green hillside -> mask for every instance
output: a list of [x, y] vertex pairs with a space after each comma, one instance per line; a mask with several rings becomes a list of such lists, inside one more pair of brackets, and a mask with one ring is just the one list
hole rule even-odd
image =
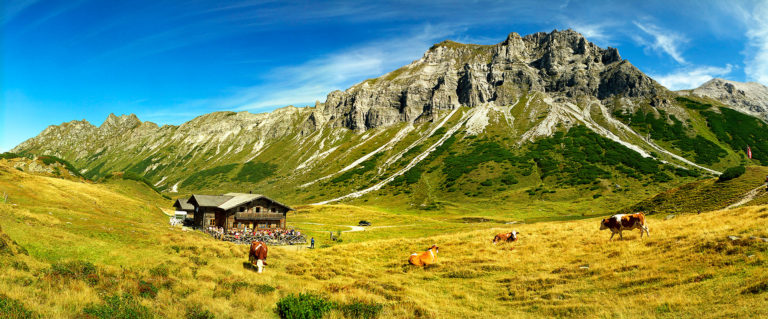
[[[647, 218], [652, 236], [641, 240], [635, 232], [625, 232], [625, 240], [608, 242], [609, 233], [597, 231], [599, 216], [576, 221], [535, 221], [508, 226], [504, 211], [491, 209], [467, 219], [465, 212], [423, 214], [347, 205], [305, 206], [289, 214], [289, 224], [316, 238], [317, 249], [271, 246], [265, 274], [256, 274], [247, 264], [247, 247], [214, 240], [203, 233], [167, 226], [167, 217], [159, 210], [172, 204], [143, 183], [124, 179], [112, 179], [102, 184], [23, 173], [0, 161], [0, 190], [10, 195], [0, 208], [0, 315], [25, 318], [226, 318], [245, 317], [278, 318], [281, 311], [302, 311], [304, 302], [312, 300], [328, 318], [359, 318], [361, 312], [370, 318], [459, 317], [464, 318], [561, 317], [764, 317], [766, 306], [766, 279], [763, 268], [768, 246], [759, 238], [768, 238], [764, 223], [768, 206], [759, 206], [681, 215], [668, 221], [656, 215]], [[440, 246], [437, 263], [422, 270], [406, 264], [409, 253], [423, 250], [434, 243]], [[491, 245], [492, 235], [513, 229], [522, 232], [518, 243]], [[341, 241], [327, 241], [328, 231], [347, 231], [361, 218], [374, 224], [363, 231], [341, 233]], [[750, 167], [747, 175], [730, 181], [748, 184], [746, 178], [765, 169]], [[631, 301], [615, 302], [621, 295], [632, 295]], [[534, 207], [547, 208], [545, 201], [537, 201]]]

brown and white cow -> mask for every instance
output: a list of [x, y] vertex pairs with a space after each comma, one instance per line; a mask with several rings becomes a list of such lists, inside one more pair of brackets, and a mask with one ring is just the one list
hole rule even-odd
[[258, 273], [262, 273], [264, 265], [266, 265], [265, 261], [267, 257], [268, 249], [265, 243], [260, 241], [255, 241], [251, 243], [249, 254], [249, 261], [257, 267]]
[[643, 213], [635, 213], [633, 214], [620, 214], [614, 215], [601, 221], [600, 230], [609, 229], [611, 230], [612, 234], [609, 240], [617, 233], [619, 233], [621, 239], [623, 239], [622, 231], [625, 230], [641, 229], [641, 239], [644, 231], [649, 236], [648, 228], [645, 223], [645, 217]]
[[493, 244], [495, 245], [499, 242], [513, 242], [518, 240], [518, 236], [519, 232], [515, 231], [511, 231], [513, 232], [497, 234], [494, 238], [493, 240]]
[[409, 263], [416, 266], [427, 266], [436, 262], [436, 259], [438, 251], [438, 246], [434, 245], [425, 251], [420, 253], [414, 253], [410, 255], [409, 259]]

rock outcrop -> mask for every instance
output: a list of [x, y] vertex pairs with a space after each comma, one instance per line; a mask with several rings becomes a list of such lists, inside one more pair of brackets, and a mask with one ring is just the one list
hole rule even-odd
[[755, 116], [764, 120], [768, 120], [768, 87], [755, 82], [748, 82], [746, 83], [715, 78], [703, 84], [699, 87], [693, 90], [691, 94], [712, 98], [732, 107], [742, 112]]
[[511, 105], [524, 94], [532, 91], [545, 92], [571, 98], [586, 96], [607, 99], [614, 96], [629, 97], [653, 96], [661, 89], [658, 84], [621, 57], [615, 48], [603, 49], [588, 41], [580, 34], [572, 30], [556, 31], [549, 33], [535, 33], [524, 37], [512, 32], [505, 41], [495, 45], [462, 44], [450, 41], [444, 41], [433, 46], [419, 59], [406, 66], [375, 79], [367, 80], [344, 91], [335, 91], [329, 94], [323, 106], [316, 111], [321, 114], [312, 117], [310, 126], [317, 127], [327, 121], [338, 127], [344, 127], [355, 130], [365, 130], [401, 122], [416, 122], [433, 119], [436, 111], [456, 108], [461, 105], [472, 107], [491, 102], [497, 105]]

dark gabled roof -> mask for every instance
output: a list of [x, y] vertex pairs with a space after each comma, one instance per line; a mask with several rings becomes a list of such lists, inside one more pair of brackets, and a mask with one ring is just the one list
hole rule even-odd
[[190, 196], [189, 202], [196, 206], [203, 207], [218, 207], [233, 197], [231, 196], [209, 195], [195, 195]]
[[215, 207], [224, 210], [228, 210], [243, 204], [249, 202], [259, 199], [265, 199], [289, 210], [293, 210], [292, 208], [267, 197], [263, 195], [257, 194], [233, 193], [228, 193], [223, 195], [192, 195], [188, 201], [190, 204], [202, 207]]
[[194, 210], [194, 205], [188, 202], [190, 198], [179, 198], [181, 199], [177, 199], [173, 206], [179, 208], [182, 210]]

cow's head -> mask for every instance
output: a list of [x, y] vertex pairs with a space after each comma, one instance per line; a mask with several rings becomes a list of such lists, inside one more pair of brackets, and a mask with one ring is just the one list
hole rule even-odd
[[436, 245], [432, 245], [428, 250], [433, 250], [436, 255], [438, 252], [438, 247]]
[[608, 228], [607, 224], [607, 220], [606, 219], [602, 219], [600, 226], [600, 230], [603, 230]]
[[517, 241], [518, 239], [518, 235], [520, 234], [519, 232], [515, 230], [510, 233], [511, 241]]

